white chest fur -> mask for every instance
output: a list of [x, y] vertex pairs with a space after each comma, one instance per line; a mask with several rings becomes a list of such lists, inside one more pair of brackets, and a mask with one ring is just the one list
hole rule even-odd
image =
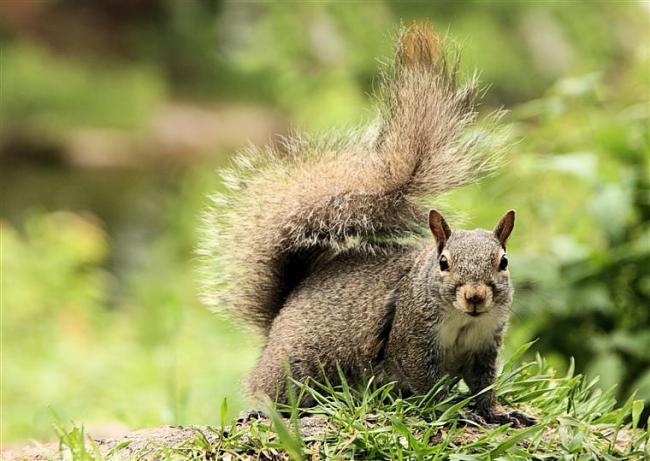
[[450, 311], [438, 325], [437, 335], [439, 344], [443, 350], [446, 357], [450, 359], [464, 355], [470, 352], [482, 350], [494, 343], [495, 334], [500, 325], [498, 316], [493, 312], [489, 312], [479, 317], [471, 317], [464, 313], [456, 311]]

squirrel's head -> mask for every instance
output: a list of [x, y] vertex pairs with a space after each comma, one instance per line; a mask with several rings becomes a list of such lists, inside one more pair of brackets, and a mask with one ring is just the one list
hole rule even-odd
[[433, 262], [430, 275], [435, 281], [434, 286], [438, 287], [438, 295], [443, 303], [476, 318], [491, 311], [508, 312], [512, 301], [513, 290], [510, 278], [506, 250], [506, 242], [514, 227], [515, 212], [511, 209], [503, 216], [492, 231], [478, 229], [469, 231], [459, 230], [452, 231], [441, 214], [431, 209], [429, 216], [429, 226], [436, 240], [437, 248], [436, 261]]

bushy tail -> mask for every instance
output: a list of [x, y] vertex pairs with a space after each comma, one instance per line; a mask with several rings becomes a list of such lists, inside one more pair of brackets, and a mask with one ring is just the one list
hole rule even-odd
[[376, 243], [419, 233], [426, 220], [426, 209], [421, 200], [473, 181], [490, 166], [493, 153], [485, 143], [492, 137], [475, 126], [475, 104], [479, 91], [475, 77], [458, 86], [458, 60], [445, 57], [440, 40], [429, 26], [416, 24], [404, 30], [399, 38], [395, 61], [384, 74], [378, 97], [379, 113], [377, 122], [365, 131], [326, 140], [313, 140], [297, 137], [285, 141], [283, 148], [248, 149], [237, 157], [233, 168], [223, 174], [228, 192], [213, 197], [214, 205], [206, 215], [206, 234], [201, 248], [207, 280], [206, 301], [213, 306], [224, 305], [248, 322], [266, 332], [289, 294], [309, 273], [318, 259], [351, 246], [371, 250], [382, 247]]

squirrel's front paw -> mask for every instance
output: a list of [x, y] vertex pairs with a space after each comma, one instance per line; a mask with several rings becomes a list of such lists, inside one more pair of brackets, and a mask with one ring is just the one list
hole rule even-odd
[[537, 423], [536, 419], [518, 411], [514, 410], [509, 412], [504, 412], [492, 411], [486, 414], [481, 415], [485, 422], [489, 424], [496, 424], [498, 425], [509, 424], [513, 427], [518, 428], [531, 426]]

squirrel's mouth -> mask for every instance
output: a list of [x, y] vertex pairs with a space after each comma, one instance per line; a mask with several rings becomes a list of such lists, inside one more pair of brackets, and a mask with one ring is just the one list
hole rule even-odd
[[480, 317], [488, 313], [490, 309], [483, 309], [482, 307], [474, 306], [470, 306], [464, 305], [456, 301], [451, 303], [454, 309], [474, 318]]

